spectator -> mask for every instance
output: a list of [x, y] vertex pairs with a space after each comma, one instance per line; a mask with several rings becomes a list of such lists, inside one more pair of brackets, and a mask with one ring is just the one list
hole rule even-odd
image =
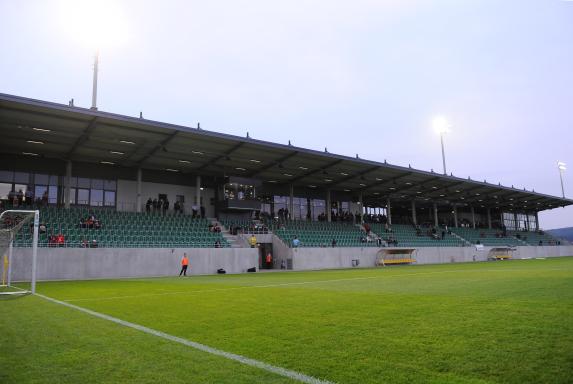
[[265, 259], [266, 263], [266, 267], [269, 269], [273, 268], [272, 267], [272, 254], [269, 252], [268, 251]]
[[146, 212], [149, 213], [151, 212], [151, 209], [153, 205], [153, 202], [151, 198], [148, 198], [147, 202], [146, 203]]
[[165, 214], [168, 210], [169, 206], [169, 202], [167, 198], [166, 198], [163, 203], [163, 213]]
[[331, 244], [332, 247], [336, 247], [337, 241], [336, 243], [336, 239], [333, 238]]
[[215, 242], [214, 246], [216, 247], [214, 248], [221, 248], [221, 244], [220, 240], [217, 239]]
[[18, 193], [17, 194], [18, 206], [22, 206], [23, 204], [24, 198], [24, 194], [22, 190], [23, 189], [19, 189]]
[[251, 248], [255, 248], [257, 243], [257, 240], [254, 234], [253, 233], [249, 239], [249, 243], [251, 247]]
[[160, 213], [162, 213], [163, 209], [163, 203], [164, 203], [163, 199], [159, 199], [158, 202], [157, 207], [157, 211]]
[[279, 267], [283, 270], [286, 270], [287, 264], [286, 266], [286, 261], [287, 260], [283, 259], [281, 261], [281, 267]]
[[152, 202], [153, 213], [154, 212], [156, 212], [158, 208], [159, 203], [158, 202], [157, 198], [154, 198]]
[[442, 229], [441, 235], [441, 239], [444, 240], [445, 238], [446, 232], [443, 230]]
[[64, 247], [65, 245], [65, 238], [63, 234], [61, 233], [59, 233], [56, 237], [56, 242], [58, 247]]
[[48, 192], [48, 190], [45, 190], [42, 196], [42, 204], [43, 206], [47, 206], [49, 201]]
[[194, 218], [198, 217], [198, 206], [195, 204], [193, 204], [192, 207], [192, 217]]
[[82, 239], [81, 244], [81, 248], [88, 248], [88, 243], [86, 239]]
[[30, 186], [27, 187], [25, 194], [25, 203], [28, 207], [33, 205], [34, 197], [34, 195]]
[[98, 248], [98, 243], [96, 239], [93, 239], [90, 245], [90, 248]]
[[39, 226], [39, 233], [42, 234], [46, 233], [47, 232], [47, 228], [45, 223], [40, 223]]
[[176, 201], [174, 205], [174, 211], [176, 214], [180, 212], [181, 207], [180, 206], [180, 202], [178, 201]]
[[300, 244], [300, 241], [296, 235], [292, 241], [292, 245], [294, 248], [298, 248]]
[[8, 200], [10, 204], [14, 205], [17, 200], [17, 195], [15, 191], [14, 190], [10, 190], [10, 192], [8, 194]]
[[202, 204], [200, 207], [200, 212], [201, 218], [205, 218], [205, 208]]

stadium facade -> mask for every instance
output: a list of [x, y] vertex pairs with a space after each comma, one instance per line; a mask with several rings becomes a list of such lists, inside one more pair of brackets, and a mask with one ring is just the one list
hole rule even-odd
[[[7, 201], [10, 193], [21, 191], [37, 202], [66, 211], [81, 208], [145, 214], [147, 200], [161, 198], [170, 201], [169, 213], [177, 201], [186, 215], [203, 208], [205, 217], [228, 223], [249, 221], [254, 212], [271, 219], [288, 210], [289, 222], [331, 222], [343, 215], [352, 215], [355, 225], [360, 225], [362, 218], [356, 219], [356, 213], [371, 214], [392, 226], [417, 226], [461, 228], [467, 231], [453, 234], [461, 247], [442, 247], [424, 243], [419, 252], [428, 254], [427, 262], [448, 261], [467, 261], [476, 259], [471, 240], [463, 236], [482, 229], [487, 237], [497, 229], [511, 232], [513, 245], [524, 249], [523, 255], [559, 256], [572, 252], [555, 243], [551, 251], [520, 238], [513, 238], [517, 232], [539, 233], [538, 212], [573, 204], [572, 200], [507, 186], [362, 159], [301, 148], [290, 144], [279, 144], [154, 121], [4, 94], [0, 94], [0, 125], [2, 132], [0, 143], [0, 199]], [[288, 266], [293, 269], [346, 267], [361, 254], [369, 260], [360, 266], [372, 265], [377, 251], [374, 247], [339, 247], [335, 250], [307, 247], [292, 249], [289, 238], [277, 236], [271, 225], [270, 231], [258, 235], [260, 243], [266, 243], [265, 252], [274, 252], [277, 261], [289, 260]], [[204, 256], [205, 265], [196, 272], [211, 273], [216, 264], [236, 273], [253, 264], [261, 265], [259, 251], [236, 246], [217, 249], [211, 247], [191, 248], [199, 261]], [[113, 254], [145, 254], [143, 247], [126, 248], [112, 242], [103, 241], [99, 248], [84, 251]], [[44, 249], [53, 261], [73, 254], [74, 249]], [[89, 277], [70, 274], [58, 276], [45, 273], [44, 278], [66, 278]], [[168, 253], [169, 246], [161, 246], [162, 252]], [[159, 269], [150, 274], [164, 274]], [[302, 252], [307, 254], [303, 263]]]

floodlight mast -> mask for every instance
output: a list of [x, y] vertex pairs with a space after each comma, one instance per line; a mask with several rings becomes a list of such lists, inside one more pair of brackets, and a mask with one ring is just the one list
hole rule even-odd
[[562, 197], [565, 198], [564, 188], [563, 179], [563, 173], [566, 169], [566, 163], [559, 161], [557, 162], [559, 172], [561, 185], [562, 193]]
[[443, 171], [444, 175], [447, 175], [446, 164], [444, 144], [444, 134], [448, 132], [450, 126], [447, 120], [443, 116], [439, 116], [433, 119], [433, 126], [436, 131], [440, 134], [441, 146], [443, 166]]
[[93, 78], [92, 97], [92, 104], [91, 109], [96, 110], [97, 110], [97, 88], [98, 74], [99, 54], [99, 50], [96, 50], [96, 52], [94, 58]]

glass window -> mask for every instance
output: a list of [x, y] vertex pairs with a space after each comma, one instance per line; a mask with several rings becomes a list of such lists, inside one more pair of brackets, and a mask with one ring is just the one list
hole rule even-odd
[[107, 190], [112, 191], [116, 191], [116, 181], [114, 180], [104, 180], [104, 189]]
[[13, 181], [13, 172], [11, 171], [0, 171], [0, 181], [5, 182], [12, 183]]
[[76, 188], [70, 188], [70, 204], [75, 205], [76, 203]]
[[39, 184], [48, 185], [49, 183], [49, 175], [43, 174], [35, 174], [34, 181], [35, 184]]
[[90, 191], [89, 189], [78, 189], [77, 192], [77, 204], [80, 205], [88, 205], [89, 201], [89, 197]]
[[78, 178], [77, 181], [77, 186], [81, 188], [90, 188], [91, 186], [91, 180], [88, 178]]
[[36, 185], [35, 188], [34, 193], [36, 200], [44, 198], [43, 197], [47, 190], [47, 186], [43, 185]]
[[115, 206], [115, 191], [105, 191], [104, 194], [104, 202], [105, 206]]
[[53, 185], [49, 186], [49, 193], [48, 195], [50, 204], [55, 204], [57, 203], [58, 195], [58, 187], [56, 186], [51, 186]]
[[17, 183], [24, 183], [28, 184], [29, 182], [29, 173], [21, 172], [15, 172], [14, 177], [14, 181]]
[[93, 206], [103, 206], [103, 190], [99, 189], [93, 189], [91, 190], [90, 199], [90, 205]]
[[91, 187], [94, 189], [103, 189], [104, 184], [103, 180], [99, 179], [92, 179], [91, 182]]
[[58, 184], [58, 176], [54, 175], [50, 175], [49, 185], [53, 186], [57, 186]]
[[0, 183], [0, 199], [2, 200], [6, 200], [8, 199], [8, 195], [12, 188], [12, 184], [10, 183]]

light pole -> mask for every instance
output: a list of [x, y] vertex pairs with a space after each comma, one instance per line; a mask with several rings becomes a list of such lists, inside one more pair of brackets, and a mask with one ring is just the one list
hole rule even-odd
[[443, 172], [445, 176], [447, 174], [444, 144], [444, 134], [450, 132], [450, 126], [447, 120], [444, 117], [440, 116], [433, 119], [433, 126], [436, 131], [440, 134], [441, 148], [442, 154], [443, 168]]
[[94, 58], [93, 79], [92, 96], [92, 104], [91, 109], [96, 110], [97, 110], [97, 85], [98, 75], [99, 53], [99, 49], [97, 49]]
[[561, 185], [562, 193], [562, 197], [565, 198], [564, 188], [563, 179], [563, 173], [566, 169], [566, 163], [559, 161], [557, 162], [559, 172]]

